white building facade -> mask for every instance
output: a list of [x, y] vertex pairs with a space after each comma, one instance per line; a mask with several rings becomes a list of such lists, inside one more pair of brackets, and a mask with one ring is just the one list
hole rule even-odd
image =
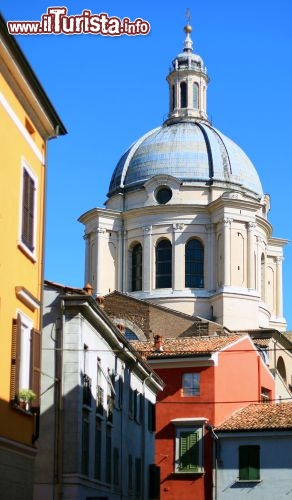
[[85, 227], [86, 254], [85, 281], [92, 284], [97, 295], [103, 295], [116, 289], [181, 311], [217, 321], [231, 329], [269, 327], [284, 331], [286, 324], [283, 314], [282, 293], [282, 265], [284, 240], [272, 237], [272, 227], [268, 220], [270, 197], [264, 194], [256, 169], [241, 148], [211, 125], [207, 115], [207, 93], [208, 77], [202, 58], [194, 53], [190, 36], [191, 27], [187, 24], [183, 51], [174, 59], [171, 70], [167, 78], [169, 86], [169, 114], [162, 126], [148, 132], [131, 146], [120, 159], [112, 175], [106, 208], [95, 208], [82, 215], [79, 220]]
[[85, 500], [91, 498], [100, 498], [107, 500], [139, 498], [144, 499], [155, 498], [155, 488], [159, 488], [158, 468], [154, 464], [155, 405], [157, 392], [163, 388], [163, 383], [139, 357], [116, 327], [112, 324], [91, 296], [76, 290], [46, 282], [44, 296], [44, 322], [42, 350], [41, 414], [40, 421], [39, 453], [35, 473], [35, 499], [50, 500], [61, 498], [65, 500]]

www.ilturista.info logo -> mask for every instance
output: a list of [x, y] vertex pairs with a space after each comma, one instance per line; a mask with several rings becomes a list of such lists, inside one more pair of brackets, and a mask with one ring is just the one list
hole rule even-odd
[[94, 14], [89, 10], [83, 10], [81, 15], [67, 16], [68, 10], [66, 7], [49, 7], [46, 14], [41, 15], [41, 21], [7, 21], [7, 27], [10, 34], [25, 35], [60, 34], [90, 34], [108, 36], [115, 36], [126, 35], [130, 36], [145, 35], [150, 32], [150, 24], [146, 21], [139, 18], [132, 22], [126, 17], [122, 19], [114, 16], [110, 17], [106, 13]]

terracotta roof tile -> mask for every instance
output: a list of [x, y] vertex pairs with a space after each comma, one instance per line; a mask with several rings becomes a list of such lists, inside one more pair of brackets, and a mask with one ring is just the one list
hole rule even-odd
[[199, 354], [210, 354], [214, 352], [219, 351], [240, 338], [242, 336], [236, 335], [229, 335], [231, 336], [197, 337], [188, 337], [172, 339], [173, 338], [165, 338], [162, 345], [163, 349], [162, 351], [156, 351], [153, 340], [149, 341], [132, 341], [131, 343], [137, 351], [148, 358], [159, 357], [189, 356]]
[[218, 426], [216, 427], [216, 431], [240, 431], [245, 430], [278, 429], [292, 429], [292, 403], [254, 403], [238, 411]]

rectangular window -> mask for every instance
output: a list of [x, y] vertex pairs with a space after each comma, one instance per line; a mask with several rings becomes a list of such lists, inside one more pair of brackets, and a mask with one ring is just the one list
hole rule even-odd
[[199, 396], [200, 394], [200, 374], [198, 373], [184, 373], [182, 379], [182, 389], [183, 396], [189, 397], [194, 396]]
[[151, 432], [155, 432], [156, 430], [156, 419], [155, 404], [154, 404], [149, 401], [148, 402], [148, 430]]
[[107, 483], [111, 483], [112, 477], [112, 440], [111, 427], [108, 426], [106, 432], [106, 464], [105, 462], [106, 468], [106, 481]]
[[113, 484], [116, 486], [120, 485], [119, 484], [119, 449], [115, 447], [114, 446], [113, 453], [113, 465], [114, 463], [113, 472]]
[[23, 314], [18, 314], [17, 318], [13, 319], [12, 330], [11, 374], [10, 391], [11, 402], [18, 403], [18, 394], [21, 389], [30, 389], [36, 394], [36, 398], [30, 405], [38, 408], [39, 404], [40, 384], [40, 359], [41, 339], [40, 332], [34, 329], [32, 320]]
[[136, 458], [135, 461], [135, 488], [136, 496], [139, 497], [140, 497], [141, 493], [141, 476], [142, 472], [141, 467], [141, 458]]
[[261, 402], [269, 402], [271, 398], [271, 391], [269, 389], [262, 387], [261, 388]]
[[95, 479], [101, 480], [101, 459], [102, 439], [101, 424], [100, 419], [96, 419], [95, 438]]
[[89, 472], [89, 412], [86, 410], [84, 410], [82, 416], [82, 474], [88, 476]]
[[129, 417], [132, 418], [133, 418], [134, 414], [134, 392], [130, 384], [129, 387], [129, 391], [128, 395], [129, 399]]
[[129, 454], [128, 457], [128, 487], [129, 493], [132, 492], [133, 488], [133, 458], [131, 454]]
[[33, 253], [35, 249], [35, 222], [36, 200], [36, 180], [33, 175], [31, 171], [26, 167], [23, 168], [22, 187], [22, 193], [21, 216], [21, 242], [27, 247], [29, 251]]
[[176, 429], [175, 463], [175, 473], [203, 473], [202, 438], [202, 427], [198, 428], [193, 428], [184, 427]]
[[239, 447], [239, 480], [246, 481], [256, 481], [260, 479], [260, 445], [243, 445]]

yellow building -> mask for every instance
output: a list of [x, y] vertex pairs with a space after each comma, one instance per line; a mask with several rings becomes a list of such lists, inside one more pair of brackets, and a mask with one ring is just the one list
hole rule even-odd
[[[1, 238], [0, 251], [0, 464], [0, 498], [19, 500], [32, 498], [32, 481], [34, 460], [37, 450], [35, 442], [38, 435], [38, 413], [39, 401], [41, 308], [42, 296], [46, 167], [46, 151], [48, 139], [63, 135], [66, 131], [15, 39], [8, 34], [5, 21], [0, 14], [0, 234]], [[32, 404], [22, 403], [19, 394], [22, 389], [30, 389], [37, 395]]]

